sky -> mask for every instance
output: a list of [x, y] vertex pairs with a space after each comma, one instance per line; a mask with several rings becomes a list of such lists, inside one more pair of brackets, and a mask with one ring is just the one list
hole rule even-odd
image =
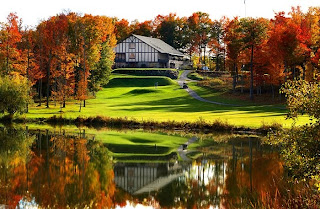
[[149, 0], [66, 0], [6, 0], [1, 4], [0, 11], [0, 22], [5, 22], [9, 13], [14, 12], [22, 19], [24, 25], [33, 26], [37, 25], [40, 21], [48, 18], [64, 11], [70, 11], [82, 14], [103, 15], [111, 17], [116, 17], [120, 19], [125, 18], [130, 22], [134, 20], [142, 21], [154, 19], [158, 14], [167, 15], [170, 13], [175, 13], [179, 16], [189, 16], [194, 12], [200, 11], [208, 13], [211, 19], [219, 19], [224, 16], [232, 18], [236, 16], [243, 17], [261, 17], [270, 18], [274, 17], [274, 13], [282, 11], [289, 12], [292, 6], [301, 6], [302, 11], [307, 11], [310, 6], [316, 7], [320, 7], [320, 0], [218, 0], [159, 0], [157, 1]]

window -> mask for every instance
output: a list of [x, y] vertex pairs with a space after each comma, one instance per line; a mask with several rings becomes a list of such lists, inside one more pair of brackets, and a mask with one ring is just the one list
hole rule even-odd
[[135, 59], [135, 53], [130, 53], [129, 55], [129, 59]]
[[116, 53], [115, 60], [117, 62], [125, 62], [126, 59], [125, 54], [126, 53]]
[[135, 43], [129, 43], [129, 49], [135, 49]]

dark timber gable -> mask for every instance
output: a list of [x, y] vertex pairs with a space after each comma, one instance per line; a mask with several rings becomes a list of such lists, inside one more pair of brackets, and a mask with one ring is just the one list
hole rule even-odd
[[115, 49], [116, 54], [115, 63], [115, 67], [167, 67], [178, 68], [183, 64], [184, 54], [183, 54], [164, 42], [158, 39], [136, 35], [132, 35], [120, 43], [118, 43]]

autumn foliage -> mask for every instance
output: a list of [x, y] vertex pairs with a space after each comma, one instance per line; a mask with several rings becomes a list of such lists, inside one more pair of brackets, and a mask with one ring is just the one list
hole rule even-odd
[[255, 18], [242, 18], [236, 17], [232, 19], [224, 17], [218, 20], [211, 20], [208, 13], [196, 12], [188, 17], [180, 17], [173, 13], [166, 15], [158, 15], [152, 20], [128, 22], [128, 20], [87, 14], [81, 15], [72, 12], [59, 14], [42, 21], [34, 28], [23, 27], [21, 19], [14, 13], [9, 14], [6, 23], [1, 23], [0, 38], [0, 76], [22, 76], [28, 80], [34, 92], [32, 95], [40, 107], [46, 98], [46, 106], [49, 107], [49, 102], [53, 101], [64, 108], [68, 99], [77, 99], [84, 104], [89, 94], [93, 95], [108, 81], [115, 56], [113, 50], [117, 42], [125, 40], [131, 33], [159, 38], [191, 57], [193, 67], [200, 69], [206, 66], [215, 71], [228, 71], [233, 79], [233, 91], [235, 92], [239, 86], [250, 89], [252, 97], [254, 89], [261, 93], [263, 87], [272, 91], [273, 96], [285, 81], [300, 78], [310, 81], [319, 79], [320, 60], [320, 11], [319, 7], [311, 8], [305, 13], [297, 7], [287, 14], [283, 12], [276, 13], [273, 19]]
[[236, 17], [232, 19], [224, 17], [219, 20], [212, 20], [207, 13], [197, 12], [188, 17], [179, 17], [175, 14], [170, 14], [166, 16], [160, 15], [156, 16], [153, 21], [147, 21], [140, 23], [136, 21], [131, 24], [127, 21], [123, 19], [119, 20], [115, 19], [115, 31], [119, 40], [122, 40], [132, 33], [159, 38], [192, 57], [193, 67], [198, 68], [205, 66], [209, 67], [212, 71], [229, 71], [233, 79], [233, 90], [236, 91], [237, 86], [241, 85], [246, 88], [250, 88], [250, 93], [253, 98], [253, 90], [257, 90], [261, 95], [262, 87], [270, 89], [274, 97], [275, 93], [285, 81], [299, 78], [304, 79], [309, 81], [318, 79], [320, 51], [320, 41], [319, 28], [320, 10], [318, 7], [314, 8], [309, 8], [308, 12], [304, 13], [298, 7], [294, 8], [287, 15], [283, 12], [276, 13], [273, 19], [255, 18], [242, 18]]
[[[7, 22], [1, 24], [0, 37], [0, 76], [21, 76], [26, 78], [36, 93], [32, 96], [40, 95], [37, 100], [40, 106], [42, 98], [46, 97], [46, 106], [49, 107], [49, 101], [58, 102], [63, 108], [67, 99], [74, 98], [84, 101], [89, 91], [96, 91], [97, 87], [93, 90], [87, 89], [91, 81], [89, 78], [93, 71], [97, 74], [103, 74], [109, 75], [104, 72], [100, 73], [98, 71], [111, 71], [112, 64], [105, 64], [103, 69], [98, 67], [97, 64], [102, 58], [103, 62], [112, 63], [114, 58], [112, 50], [116, 43], [116, 39], [114, 31], [114, 24], [112, 18], [88, 15], [81, 16], [75, 13], [59, 14], [41, 22], [37, 25], [35, 29], [23, 28], [20, 20], [17, 15], [12, 13], [7, 17]], [[107, 53], [104, 51], [108, 51], [108, 56], [101, 57], [101, 53]], [[101, 85], [99, 78], [95, 78], [94, 82]]]

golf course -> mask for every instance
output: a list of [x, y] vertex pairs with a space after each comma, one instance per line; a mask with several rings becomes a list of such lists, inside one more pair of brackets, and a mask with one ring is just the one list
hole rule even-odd
[[[78, 117], [92, 117], [101, 116], [114, 118], [133, 119], [139, 121], [147, 121], [162, 122], [166, 121], [187, 122], [192, 122], [203, 121], [208, 122], [221, 121], [232, 125], [252, 128], [256, 128], [266, 124], [278, 123], [286, 127], [290, 127], [293, 121], [285, 119], [287, 111], [284, 104], [256, 104], [249, 100], [243, 100], [235, 98], [222, 96], [223, 92], [214, 90], [199, 86], [194, 82], [187, 80], [189, 89], [184, 89], [178, 84], [180, 78], [175, 80], [165, 76], [142, 76], [123, 74], [112, 74], [109, 83], [97, 93], [95, 97], [91, 96], [86, 101], [86, 106], [79, 111], [79, 101], [75, 100], [68, 101], [65, 108], [60, 113], [60, 106], [51, 101], [50, 108], [46, 108], [44, 105], [39, 107], [36, 103], [29, 108], [29, 112], [24, 116], [28, 119], [48, 118], [55, 115], [70, 119], [74, 119]], [[190, 96], [188, 90], [193, 90], [200, 97], [207, 101], [200, 101]], [[303, 117], [297, 123], [305, 123], [309, 118]], [[213, 103], [206, 102], [211, 100]]]

